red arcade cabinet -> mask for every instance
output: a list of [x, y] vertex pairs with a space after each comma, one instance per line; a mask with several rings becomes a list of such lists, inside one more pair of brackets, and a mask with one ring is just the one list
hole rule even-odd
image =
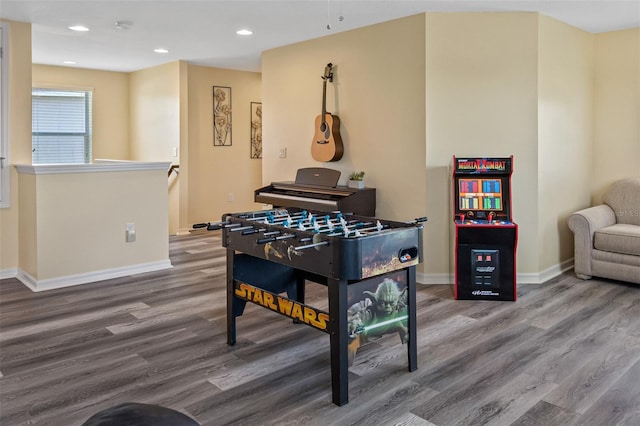
[[454, 294], [455, 299], [478, 300], [493, 300], [516, 301], [516, 253], [518, 226], [512, 221], [511, 210], [511, 180], [513, 156], [506, 158], [458, 158], [453, 156], [453, 204], [455, 236], [454, 258], [455, 262]]

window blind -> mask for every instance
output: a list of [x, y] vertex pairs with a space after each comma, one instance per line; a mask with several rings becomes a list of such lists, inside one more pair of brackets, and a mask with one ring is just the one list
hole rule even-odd
[[91, 163], [91, 141], [92, 93], [88, 91], [75, 91], [40, 89], [32, 89], [32, 164], [68, 163]]

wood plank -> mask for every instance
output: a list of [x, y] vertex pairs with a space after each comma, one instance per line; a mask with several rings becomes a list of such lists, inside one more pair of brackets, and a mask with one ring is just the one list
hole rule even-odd
[[583, 414], [620, 379], [640, 360], [640, 339], [630, 336], [622, 335], [620, 339], [604, 347], [598, 352], [581, 368], [565, 380], [552, 392], [542, 399], [548, 402], [566, 409]]
[[515, 426], [529, 426], [552, 425], [567, 425], [574, 424], [578, 417], [578, 414], [554, 405], [544, 401], [538, 401], [536, 404], [519, 418], [510, 425]]
[[579, 418], [583, 423], [597, 424], [638, 425], [640, 418], [640, 361], [638, 361], [600, 398]]

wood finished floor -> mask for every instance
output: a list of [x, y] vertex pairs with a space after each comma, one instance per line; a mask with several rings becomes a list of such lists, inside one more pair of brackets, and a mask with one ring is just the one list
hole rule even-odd
[[[14, 278], [0, 282], [0, 425], [78, 425], [99, 410], [127, 401], [159, 404], [182, 411], [205, 425], [557, 425], [640, 425], [640, 287], [607, 280], [580, 281], [566, 273], [544, 285], [520, 285], [517, 302], [454, 301], [450, 285], [417, 286], [419, 370], [407, 372], [406, 347], [393, 335], [361, 348], [350, 371], [350, 403], [340, 408], [331, 403], [329, 344], [328, 335], [251, 304], [238, 322], [238, 344], [227, 347], [225, 333], [225, 257], [216, 233], [171, 238], [169, 249], [174, 269], [34, 294]], [[326, 309], [326, 288], [310, 284], [307, 302]]]

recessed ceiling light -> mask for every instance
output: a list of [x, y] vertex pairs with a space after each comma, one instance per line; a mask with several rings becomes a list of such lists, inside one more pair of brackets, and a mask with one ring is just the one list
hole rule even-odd
[[75, 65], [76, 63], [75, 61], [67, 60], [62, 62], [65, 64], [70, 65]]
[[166, 53], [170, 52], [166, 49], [162, 48], [161, 48], [154, 49], [154, 52], [159, 53]]
[[237, 31], [236, 30], [236, 34], [241, 35], [251, 35], [254, 33], [251, 30], [247, 29], [241, 29]]
[[71, 30], [80, 32], [84, 32], [89, 31], [89, 28], [85, 26], [81, 25], [76, 25], [72, 26], [67, 27]]

